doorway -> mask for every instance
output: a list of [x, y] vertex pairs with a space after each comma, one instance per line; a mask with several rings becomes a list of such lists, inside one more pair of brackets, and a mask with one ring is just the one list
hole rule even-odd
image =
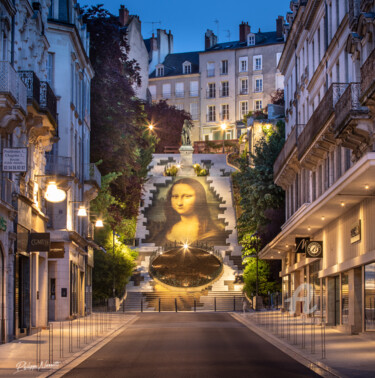
[[335, 305], [334, 310], [335, 308], [335, 326], [339, 325], [340, 323], [340, 276], [335, 276], [334, 279], [334, 289]]
[[6, 343], [5, 342], [5, 271], [4, 267], [5, 263], [4, 258], [4, 254], [1, 247], [0, 248], [0, 344]]

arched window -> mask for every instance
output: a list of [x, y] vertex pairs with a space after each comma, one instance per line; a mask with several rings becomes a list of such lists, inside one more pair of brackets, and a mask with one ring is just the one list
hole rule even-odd
[[183, 64], [183, 74], [191, 74], [192, 69], [191, 68], [191, 63], [189, 61], [185, 61]]

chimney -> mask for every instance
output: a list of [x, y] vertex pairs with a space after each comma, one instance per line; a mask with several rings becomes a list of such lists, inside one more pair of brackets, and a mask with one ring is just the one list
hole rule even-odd
[[154, 33], [152, 33], [152, 36], [150, 40], [150, 50], [152, 51], [156, 51], [157, 49], [157, 39], [155, 37]]
[[119, 22], [120, 22], [122, 26], [124, 26], [128, 23], [129, 19], [129, 10], [123, 5], [121, 5], [119, 11]]
[[278, 18], [276, 20], [276, 37], [279, 39], [283, 38], [283, 33], [284, 17], [282, 16], [278, 16]]
[[213, 32], [212, 30], [207, 29], [206, 33], [205, 34], [205, 50], [206, 50], [212, 47], [217, 44], [217, 37]]
[[242, 42], [246, 42], [248, 34], [251, 32], [251, 29], [248, 23], [249, 22], [242, 22], [239, 26], [239, 41]]

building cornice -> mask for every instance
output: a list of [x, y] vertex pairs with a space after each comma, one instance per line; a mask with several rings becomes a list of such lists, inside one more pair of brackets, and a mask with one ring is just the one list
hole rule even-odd
[[149, 78], [149, 82], [154, 81], [159, 81], [171, 79], [184, 78], [193, 78], [200, 77], [200, 73], [197, 73], [193, 74], [185, 74], [169, 76], [157, 77], [153, 78]]

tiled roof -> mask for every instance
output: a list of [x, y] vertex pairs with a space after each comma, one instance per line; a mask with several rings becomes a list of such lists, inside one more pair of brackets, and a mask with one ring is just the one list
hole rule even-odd
[[[183, 64], [186, 60], [191, 63], [191, 74], [199, 73], [199, 52], [185, 52], [187, 53], [182, 53], [168, 54], [165, 59], [163, 63], [164, 67], [164, 77], [169, 76], [183, 75]], [[156, 76], [155, 70], [150, 74], [150, 78], [155, 78]]]

